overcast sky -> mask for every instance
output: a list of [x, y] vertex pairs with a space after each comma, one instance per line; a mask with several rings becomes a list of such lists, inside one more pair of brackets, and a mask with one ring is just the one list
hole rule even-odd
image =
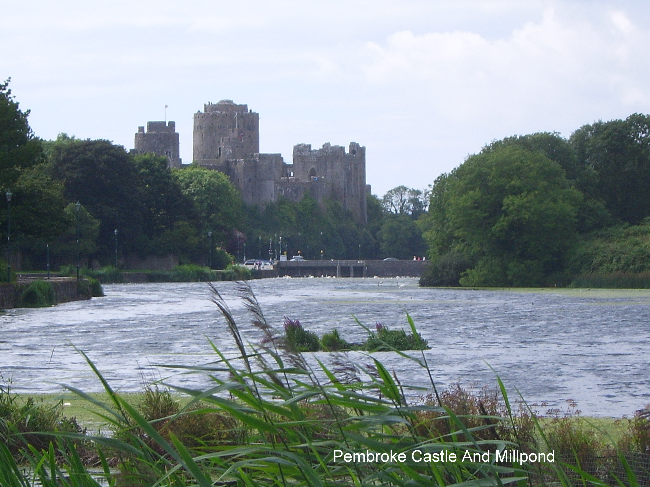
[[353, 140], [367, 147], [367, 180], [379, 196], [399, 184], [422, 189], [493, 140], [517, 134], [554, 130], [566, 137], [582, 125], [650, 111], [650, 8], [647, 1], [567, 0], [454, 0], [408, 0], [274, 1], [132, 0], [92, 1], [0, 0], [0, 79], [12, 78], [10, 86], [22, 109], [31, 109], [30, 123], [37, 137], [52, 139], [62, 132], [81, 138], [104, 138], [131, 149], [137, 127], [151, 120], [167, 119], [176, 121], [184, 163], [192, 162], [192, 115], [207, 103], [229, 98], [260, 113], [260, 152], [281, 153], [289, 163], [296, 143], [347, 145]]

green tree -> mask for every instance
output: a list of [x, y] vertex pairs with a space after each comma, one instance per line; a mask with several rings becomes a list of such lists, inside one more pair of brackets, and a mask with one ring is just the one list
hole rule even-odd
[[404, 260], [412, 259], [414, 256], [421, 257], [426, 253], [426, 245], [421, 233], [416, 223], [406, 214], [396, 215], [388, 215], [385, 219], [377, 235], [377, 239], [379, 243], [381, 257], [392, 257]]
[[596, 175], [594, 183], [584, 190], [590, 197], [604, 200], [607, 209], [615, 219], [632, 224], [637, 224], [650, 215], [650, 199], [647, 195], [647, 189], [650, 185], [650, 115], [634, 114], [623, 120], [616, 120], [584, 126], [572, 134], [570, 141], [576, 152], [579, 163], [583, 166], [593, 168]]
[[420, 190], [411, 188], [401, 185], [389, 190], [383, 197], [381, 201], [385, 212], [400, 215], [404, 214], [409, 215], [416, 219], [427, 210], [428, 202], [428, 195]]
[[[12, 217], [12, 245], [13, 251], [22, 255], [23, 268], [41, 267], [39, 260], [45, 261], [46, 247], [65, 227], [65, 219], [63, 213], [64, 202], [61, 185], [53, 182], [46, 172], [42, 164], [44, 160], [42, 143], [33, 133], [28, 123], [29, 110], [21, 111], [8, 86], [9, 80], [0, 84], [0, 186], [3, 202], [6, 191], [11, 191], [12, 195], [11, 207]], [[7, 204], [0, 205], [0, 218], [5, 222], [7, 217]], [[6, 243], [6, 224], [0, 231]]]
[[138, 250], [142, 243], [142, 231], [143, 217], [142, 194], [138, 185], [138, 179], [133, 157], [126, 152], [124, 148], [105, 140], [78, 140], [62, 135], [48, 146], [50, 170], [53, 177], [64, 184], [64, 195], [69, 202], [79, 201], [90, 214], [100, 222], [97, 256], [106, 262], [112, 262], [114, 254], [114, 230], [118, 228], [122, 249], [127, 253]]
[[232, 239], [236, 237], [234, 232], [241, 226], [243, 213], [241, 198], [237, 190], [225, 174], [217, 171], [211, 170], [193, 164], [188, 167], [172, 171], [174, 176], [178, 183], [184, 196], [191, 201], [197, 219], [196, 226], [200, 235], [206, 235], [209, 231], [213, 232], [213, 243], [223, 246], [231, 244], [229, 249], [232, 254]]
[[100, 221], [94, 218], [82, 204], [77, 211], [76, 203], [70, 203], [64, 208], [65, 223], [65, 227], [62, 232], [54, 241], [51, 246], [52, 266], [54, 268], [64, 265], [76, 266], [77, 258], [77, 228], [79, 232], [79, 255], [82, 266], [87, 266], [89, 257], [95, 254], [98, 248], [97, 244], [100, 228]]
[[20, 176], [22, 171], [43, 161], [41, 141], [35, 137], [28, 123], [29, 110], [21, 111], [8, 86], [10, 78], [4, 83], [0, 83], [0, 185], [5, 191], [13, 188]]
[[182, 260], [192, 254], [196, 246], [196, 229], [192, 229], [191, 221], [195, 221], [196, 217], [192, 203], [182, 192], [178, 179], [173, 176], [166, 157], [157, 156], [153, 154], [142, 154], [134, 156], [135, 171], [139, 193], [141, 197], [140, 202], [143, 212], [141, 254], [165, 255], [171, 253], [181, 256]]
[[461, 284], [473, 286], [541, 286], [553, 273], [562, 272], [565, 253], [576, 234], [576, 216], [583, 195], [568, 182], [561, 166], [547, 157], [540, 151], [532, 151], [510, 144], [469, 157], [465, 163], [435, 182], [432, 192], [427, 236], [431, 249], [431, 256], [434, 261], [449, 252], [457, 252], [473, 264], [461, 280]]
[[12, 191], [12, 241], [15, 249], [19, 250], [22, 255], [22, 264], [24, 269], [44, 269], [46, 265], [47, 245], [52, 244], [65, 229], [68, 221], [63, 209], [65, 205], [65, 200], [63, 196], [63, 185], [59, 182], [53, 181], [47, 173], [44, 164], [21, 170], [20, 176], [13, 186]]

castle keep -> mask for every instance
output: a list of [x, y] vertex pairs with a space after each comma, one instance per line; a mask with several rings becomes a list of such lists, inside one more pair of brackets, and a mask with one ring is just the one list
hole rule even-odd
[[[193, 155], [194, 162], [204, 167], [226, 173], [240, 192], [245, 203], [249, 205], [262, 205], [283, 198], [298, 202], [306, 193], [320, 202], [329, 199], [340, 202], [360, 222], [367, 222], [366, 204], [365, 148], [354, 142], [350, 143], [347, 153], [344, 147], [324, 144], [322, 148], [312, 150], [311, 145], [299, 144], [293, 147], [293, 164], [285, 163], [281, 154], [259, 154], [259, 114], [249, 110], [246, 104], [239, 105], [230, 100], [223, 100], [215, 104], [209, 103], [204, 105], [204, 111], [194, 114]], [[138, 136], [146, 140], [150, 133], [157, 134], [162, 132], [162, 122], [148, 122], [147, 134], [141, 126], [136, 138], [136, 152], [151, 152], [161, 155], [168, 155], [156, 147], [153, 136], [150, 145], [138, 140]], [[178, 133], [176, 137], [176, 154], [178, 154]], [[169, 122], [166, 129], [171, 125], [173, 132], [174, 122]], [[160, 132], [153, 132], [151, 127]]]

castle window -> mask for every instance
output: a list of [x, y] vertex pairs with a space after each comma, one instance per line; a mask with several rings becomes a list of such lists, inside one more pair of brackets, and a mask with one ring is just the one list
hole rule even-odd
[[352, 155], [356, 155], [356, 151], [357, 153], [356, 149], [352, 149], [351, 152]]

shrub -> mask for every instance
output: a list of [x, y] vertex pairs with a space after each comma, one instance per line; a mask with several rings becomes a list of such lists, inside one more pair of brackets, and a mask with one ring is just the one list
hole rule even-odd
[[[463, 423], [471, 433], [474, 439], [483, 440], [500, 440], [512, 442], [517, 445], [520, 451], [529, 452], [537, 451], [535, 418], [529, 410], [522, 405], [511, 417], [499, 394], [496, 390], [485, 387], [477, 390], [463, 388], [461, 384], [455, 383], [440, 393], [440, 403], [454, 413]], [[464, 434], [456, 431], [455, 425], [449, 422], [445, 413], [433, 411], [418, 411], [417, 416], [418, 420], [417, 430], [420, 435], [443, 439], [449, 441], [453, 432], [459, 441], [469, 441]], [[423, 399], [423, 405], [430, 407], [439, 405], [436, 397], [429, 393]]]
[[251, 270], [244, 266], [240, 265], [234, 265], [230, 264], [221, 274], [222, 280], [227, 281], [233, 281], [246, 280], [250, 279], [252, 275]]
[[368, 351], [389, 351], [394, 349], [399, 351], [412, 350], [425, 350], [430, 348], [427, 341], [423, 339], [419, 332], [415, 335], [406, 333], [403, 329], [397, 330], [390, 330], [385, 326], [378, 322], [376, 324], [376, 333], [371, 333], [368, 338], [366, 343], [364, 349]]
[[320, 343], [317, 335], [313, 332], [304, 329], [298, 320], [292, 320], [285, 316], [284, 321], [284, 328], [287, 345], [293, 350], [299, 352], [314, 352], [320, 350]]
[[41, 280], [37, 280], [28, 285], [26, 289], [21, 294], [20, 302], [22, 307], [28, 307], [32, 308], [41, 307], [47, 307], [56, 304], [54, 289], [51, 283]]
[[77, 282], [79, 295], [89, 299], [92, 297], [103, 297], [104, 295], [103, 289], [100, 282], [98, 280], [91, 277], [84, 277]]
[[[54, 406], [44, 404], [31, 397], [23, 398], [12, 392], [9, 385], [5, 386], [0, 385], [0, 442], [6, 445], [12, 455], [21, 458], [23, 449], [30, 445], [38, 450], [46, 450], [53, 438], [42, 433], [76, 433], [81, 434], [85, 433], [74, 418], [68, 418], [62, 415], [62, 403], [58, 402]], [[76, 442], [77, 447], [81, 447], [81, 442]]]
[[451, 252], [439, 257], [436, 261], [431, 261], [424, 274], [420, 279], [419, 286], [444, 287], [456, 287], [460, 286], [460, 280], [463, 274], [471, 265], [470, 261], [461, 254], [457, 252]]
[[352, 347], [352, 345], [340, 337], [338, 330], [334, 329], [332, 332], [324, 334], [321, 339], [321, 345], [324, 350], [331, 351], [350, 350]]
[[[558, 409], [550, 410], [551, 417], [549, 423], [544, 426], [549, 450], [554, 450], [556, 454], [556, 459], [579, 468], [590, 475], [597, 476], [601, 473], [600, 468], [603, 463], [602, 457], [606, 456], [606, 449], [595, 430], [585, 421], [581, 418], [574, 402], [569, 399], [569, 409], [564, 414]], [[567, 475], [571, 475], [572, 469], [565, 468]]]
[[223, 249], [221, 248], [216, 248], [212, 254], [212, 268], [214, 269], [221, 270], [226, 269], [234, 263], [234, 257]]
[[121, 270], [113, 266], [105, 266], [98, 270], [84, 269], [83, 274], [98, 280], [100, 282], [105, 284], [112, 283], [124, 283], [124, 276]]
[[179, 265], [172, 269], [171, 274], [171, 279], [176, 282], [206, 282], [211, 280], [211, 272], [209, 268], [191, 264], [186, 265]]
[[[184, 446], [195, 449], [201, 449], [209, 446], [213, 447], [236, 444], [242, 440], [240, 429], [236, 420], [228, 415], [205, 410], [198, 403], [183, 413], [178, 401], [174, 398], [168, 389], [161, 388], [155, 384], [145, 386], [143, 399], [138, 405], [138, 409], [146, 420], [150, 422], [165, 439], [169, 440], [171, 432], [183, 442]], [[154, 442], [147, 438], [151, 446], [159, 449]], [[138, 432], [144, 439], [148, 436], [142, 431]]]

